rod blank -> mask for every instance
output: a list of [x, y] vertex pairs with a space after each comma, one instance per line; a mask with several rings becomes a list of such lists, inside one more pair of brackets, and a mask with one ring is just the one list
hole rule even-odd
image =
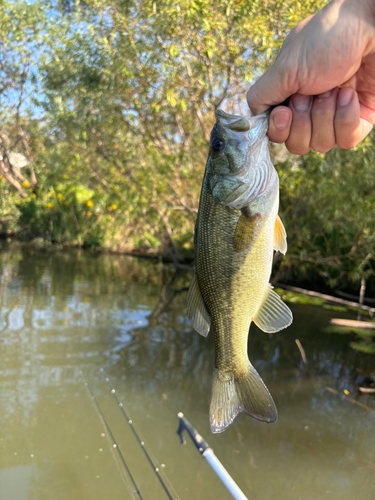
[[179, 425], [177, 432], [180, 438], [181, 444], [185, 443], [183, 432], [186, 430], [200, 453], [207, 461], [223, 483], [235, 500], [248, 500], [248, 499], [232, 478], [215, 454], [213, 450], [198, 432], [183, 415], [183, 413], [178, 413]]

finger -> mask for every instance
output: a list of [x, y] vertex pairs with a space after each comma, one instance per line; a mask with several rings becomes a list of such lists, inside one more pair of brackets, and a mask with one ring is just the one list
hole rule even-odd
[[312, 96], [307, 96], [299, 94], [294, 94], [289, 100], [289, 105], [293, 113], [291, 126], [289, 136], [285, 143], [287, 148], [292, 154], [303, 155], [309, 152], [311, 139], [312, 125], [310, 113], [313, 100]]
[[[256, 115], [264, 112], [274, 105], [278, 105], [297, 92], [301, 84], [299, 75], [300, 73], [298, 63], [301, 57], [301, 45], [298, 38], [303, 29], [311, 22], [316, 15], [312, 15], [299, 23], [288, 35], [284, 41], [275, 61], [272, 65], [259, 79], [250, 89], [247, 94], [247, 102], [252, 113]], [[322, 87], [327, 87], [325, 83]]]
[[335, 138], [334, 121], [336, 106], [336, 101], [338, 90], [337, 88], [334, 89], [314, 97], [311, 111], [312, 125], [312, 132], [310, 146], [313, 150], [323, 153], [327, 152], [335, 146], [336, 142]]
[[375, 110], [368, 107], [360, 103], [360, 120], [362, 128], [362, 137], [365, 138], [369, 133], [372, 129], [372, 128], [375, 123]]
[[373, 125], [375, 124], [375, 109], [371, 109], [371, 108], [361, 103], [360, 104], [360, 117], [367, 121], [368, 122]]
[[363, 138], [362, 134], [363, 130], [362, 124], [360, 120], [360, 107], [357, 92], [350, 87], [340, 88], [338, 93], [336, 111], [334, 123], [336, 142], [339, 147], [343, 149], [350, 149], [357, 145]]
[[281, 58], [278, 58], [265, 74], [261, 76], [259, 80], [250, 88], [247, 94], [247, 101], [252, 114], [255, 115], [262, 113], [269, 109], [271, 106], [279, 104], [283, 102], [292, 94], [298, 90], [291, 88], [284, 84], [285, 78], [284, 72], [282, 70]]
[[268, 135], [270, 141], [278, 143], [282, 143], [286, 141], [289, 135], [291, 122], [292, 122], [292, 111], [288, 107], [284, 106], [278, 106], [274, 108], [270, 114], [269, 120]]
[[361, 118], [360, 120], [362, 128], [362, 139], [364, 139], [371, 131], [373, 127], [373, 124]]

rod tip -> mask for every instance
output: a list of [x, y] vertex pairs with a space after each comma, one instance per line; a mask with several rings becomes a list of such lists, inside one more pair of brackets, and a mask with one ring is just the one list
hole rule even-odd
[[179, 412], [177, 416], [179, 417], [177, 418], [183, 418], [184, 416], [185, 415], [181, 412]]

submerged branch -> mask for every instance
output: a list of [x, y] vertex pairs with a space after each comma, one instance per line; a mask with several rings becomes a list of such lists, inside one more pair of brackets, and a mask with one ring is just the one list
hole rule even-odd
[[370, 412], [375, 414], [375, 410], [366, 405], [365, 405], [346, 395], [341, 393], [338, 391], [330, 387], [325, 387], [326, 391], [336, 395], [342, 396], [348, 401]]
[[307, 365], [307, 359], [304, 348], [303, 347], [299, 339], [295, 339], [295, 342], [300, 352], [302, 360], [305, 365]]
[[360, 321], [354, 320], [341, 319], [337, 318], [332, 318], [329, 323], [336, 326], [340, 326], [353, 328], [374, 329], [375, 329], [375, 322]]
[[273, 286], [277, 286], [279, 288], [295, 292], [304, 294], [309, 296], [316, 297], [323, 299], [327, 301], [338, 303], [350, 307], [354, 307], [360, 309], [365, 310], [371, 313], [375, 313], [375, 308], [374, 308], [354, 302], [342, 299], [329, 295], [300, 288], [282, 284], [277, 283]]

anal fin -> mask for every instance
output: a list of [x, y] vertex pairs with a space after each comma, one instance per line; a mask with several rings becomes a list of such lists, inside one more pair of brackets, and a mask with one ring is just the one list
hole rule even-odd
[[276, 292], [272, 289], [271, 285], [269, 285], [262, 304], [253, 319], [254, 323], [262, 330], [267, 333], [274, 333], [287, 327], [292, 323], [293, 317], [289, 308], [282, 300]]
[[255, 368], [249, 363], [248, 372], [242, 376], [237, 376], [233, 373], [229, 372], [224, 372], [214, 368], [213, 382], [209, 416], [210, 418], [210, 428], [213, 433], [219, 433], [224, 431], [233, 421], [239, 412], [243, 412], [255, 419], [266, 423], [277, 422], [277, 410], [271, 395]]
[[204, 303], [197, 279], [196, 274], [194, 273], [190, 286], [187, 299], [187, 311], [188, 317], [191, 323], [195, 330], [203, 336], [207, 336], [209, 332], [211, 324], [211, 317]]

